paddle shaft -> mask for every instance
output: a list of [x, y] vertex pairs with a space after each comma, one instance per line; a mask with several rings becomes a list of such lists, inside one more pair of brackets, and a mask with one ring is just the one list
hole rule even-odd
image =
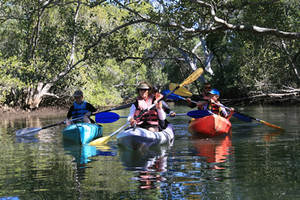
[[109, 135], [109, 137], [112, 137], [113, 136], [126, 127], [126, 126], [130, 124], [128, 121], [127, 123], [122, 126], [114, 132]]
[[[66, 121], [64, 121], [54, 124], [42, 127], [41, 129], [44, 129], [52, 127], [66, 123]], [[83, 119], [83, 117], [79, 117], [77, 118], [72, 119], [69, 121], [74, 121], [78, 120]]]
[[107, 112], [115, 110], [119, 110], [123, 109], [128, 108], [132, 105], [132, 103], [128, 103], [130, 104], [127, 104], [114, 108], [109, 109], [102, 111], [94, 113], [91, 114], [93, 115], [97, 115], [99, 113]]

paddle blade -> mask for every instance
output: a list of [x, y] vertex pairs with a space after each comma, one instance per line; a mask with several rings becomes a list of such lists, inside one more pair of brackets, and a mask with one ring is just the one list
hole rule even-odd
[[88, 144], [94, 146], [99, 146], [107, 144], [107, 143], [111, 137], [112, 136], [104, 136], [106, 137], [102, 137], [95, 140]]
[[117, 121], [120, 117], [117, 113], [109, 112], [104, 112], [100, 113], [97, 113], [95, 116], [95, 121], [98, 123], [111, 123]]
[[[181, 87], [174, 91], [175, 94], [182, 96], [192, 96], [192, 93], [190, 91], [183, 87]], [[169, 84], [169, 88], [172, 92], [178, 85], [179, 84], [172, 83]]]
[[203, 69], [201, 68], [199, 68], [195, 71], [187, 78], [180, 84], [180, 87], [187, 85], [192, 82], [196, 80], [203, 72]]
[[29, 137], [34, 135], [40, 131], [41, 130], [43, 129], [41, 128], [33, 127], [35, 128], [27, 128], [21, 129], [17, 131], [16, 132], [16, 136], [21, 137]]
[[168, 94], [170, 95], [167, 96], [167, 99], [175, 100], [179, 100], [180, 99], [179, 96], [173, 93], [169, 94], [170, 92], [172, 91], [168, 90], [164, 90], [160, 93], [164, 95]]
[[285, 129], [280, 127], [273, 124], [271, 124], [262, 120], [258, 119], [259, 121], [260, 122], [270, 127], [281, 130], [281, 131], [285, 131]]
[[189, 112], [186, 114], [190, 117], [195, 118], [200, 118], [214, 114], [207, 110], [194, 110]]

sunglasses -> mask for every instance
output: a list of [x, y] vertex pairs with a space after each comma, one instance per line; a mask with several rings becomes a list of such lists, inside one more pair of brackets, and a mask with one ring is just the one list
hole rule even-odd
[[149, 89], [139, 89], [139, 91], [147, 91]]
[[204, 87], [204, 89], [211, 89], [211, 87]]

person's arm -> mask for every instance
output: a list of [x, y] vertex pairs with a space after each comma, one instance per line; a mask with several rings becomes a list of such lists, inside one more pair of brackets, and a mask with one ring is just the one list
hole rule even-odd
[[170, 117], [175, 117], [176, 115], [176, 113], [170, 109], [170, 108], [166, 102], [165, 101], [161, 101], [163, 106], [163, 111], [164, 109], [165, 113], [170, 115]]
[[193, 102], [197, 102], [203, 100], [203, 97], [198, 95], [194, 95], [190, 98], [186, 98], [187, 103], [189, 107], [193, 108], [197, 107], [197, 104]]
[[169, 113], [173, 111], [169, 108], [169, 107], [165, 101], [161, 101], [163, 108], [166, 113], [167, 114], [171, 114]]
[[163, 121], [166, 119], [166, 115], [165, 111], [161, 108], [157, 108], [158, 118]]
[[92, 113], [97, 111], [97, 110], [92, 104], [88, 103], [86, 103], [86, 108], [89, 112], [85, 114], [85, 116], [90, 117]]
[[134, 116], [136, 109], [136, 108], [135, 104], [132, 104], [130, 110], [129, 114], [127, 118], [127, 121], [130, 122], [131, 126], [132, 125], [137, 122], [136, 121], [135, 119], [134, 121]]
[[97, 111], [97, 107], [96, 109], [92, 104], [88, 103], [86, 103], [86, 109], [91, 112], [96, 112]]
[[74, 110], [74, 103], [69, 109], [68, 113], [67, 114], [67, 119], [70, 119], [72, 117], [72, 113]]
[[198, 109], [205, 109], [203, 110], [207, 109], [208, 102], [206, 101], [198, 101], [196, 105], [198, 106]]
[[[227, 113], [228, 114], [224, 117], [229, 120], [232, 116], [234, 113], [234, 108], [230, 108], [229, 113], [226, 111]], [[224, 107], [224, 109], [225, 109], [225, 108]]]

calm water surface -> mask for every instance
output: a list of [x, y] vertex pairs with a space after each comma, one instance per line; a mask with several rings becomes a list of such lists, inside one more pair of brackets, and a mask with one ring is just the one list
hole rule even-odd
[[[243, 122], [233, 117], [231, 121], [233, 125], [232, 137], [225, 137], [214, 139], [201, 139], [193, 138], [188, 131], [188, 123], [189, 117], [178, 117], [168, 120], [173, 123], [176, 131], [175, 142], [170, 146], [163, 146], [140, 152], [133, 152], [122, 149], [117, 146], [115, 136], [111, 139], [107, 146], [100, 147], [85, 146], [81, 147], [63, 143], [61, 131], [64, 126], [58, 126], [41, 131], [33, 137], [27, 138], [17, 138], [14, 132], [19, 129], [30, 127], [41, 127], [62, 121], [65, 116], [58, 116], [54, 118], [31, 118], [2, 121], [0, 125], [0, 199], [300, 199], [300, 153], [299, 130], [300, 106], [294, 106], [286, 107], [263, 106], [249, 107], [238, 107], [239, 111], [246, 114], [285, 128], [287, 132], [283, 133], [256, 121], [249, 123]], [[108, 135], [126, 123], [125, 119], [121, 119], [116, 122], [104, 125], [104, 135]], [[187, 113], [190, 109], [184, 106], [177, 106], [173, 109], [178, 113]], [[128, 114], [128, 109], [116, 112], [122, 116]]]

